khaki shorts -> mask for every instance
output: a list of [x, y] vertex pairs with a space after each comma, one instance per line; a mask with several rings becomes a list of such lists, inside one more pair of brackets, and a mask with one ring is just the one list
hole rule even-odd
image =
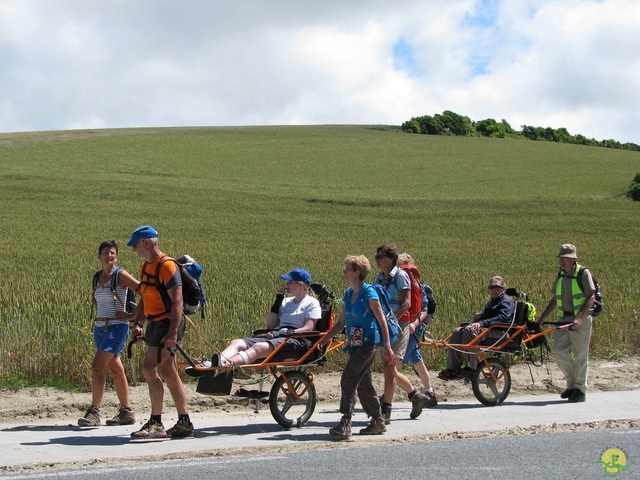
[[400, 331], [395, 342], [391, 346], [396, 358], [403, 360], [406, 354], [409, 340], [410, 336], [410, 332], [409, 328], [410, 322], [403, 322], [399, 322]]

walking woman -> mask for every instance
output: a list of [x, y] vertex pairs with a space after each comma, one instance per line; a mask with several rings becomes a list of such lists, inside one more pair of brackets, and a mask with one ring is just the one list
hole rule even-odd
[[345, 260], [344, 277], [349, 286], [344, 295], [344, 307], [339, 319], [320, 343], [320, 348], [324, 347], [330, 340], [346, 326], [346, 330], [349, 343], [347, 349], [349, 356], [341, 377], [341, 391], [340, 410], [342, 417], [338, 425], [330, 429], [329, 434], [346, 439], [351, 437], [351, 422], [357, 394], [365, 413], [371, 418], [369, 426], [359, 431], [361, 435], [373, 435], [385, 433], [386, 429], [379, 398], [373, 385], [372, 378], [371, 365], [376, 355], [378, 344], [384, 348], [384, 363], [391, 364], [394, 358], [388, 327], [376, 290], [364, 281], [371, 269], [370, 261], [364, 255], [357, 256], [348, 256]]
[[131, 406], [128, 384], [123, 365], [120, 359], [120, 354], [123, 350], [129, 335], [129, 321], [134, 318], [133, 313], [126, 312], [127, 298], [127, 289], [137, 291], [139, 284], [128, 272], [116, 266], [118, 258], [118, 244], [114, 239], [100, 243], [98, 256], [103, 268], [95, 274], [93, 284], [93, 301], [96, 308], [96, 315], [94, 323], [94, 339], [97, 349], [92, 364], [92, 403], [83, 417], [78, 420], [79, 426], [97, 426], [101, 425], [100, 408], [105, 391], [106, 383], [105, 371], [109, 369], [120, 405], [118, 413], [112, 418], [106, 420], [106, 425], [127, 425], [135, 423], [134, 411]]

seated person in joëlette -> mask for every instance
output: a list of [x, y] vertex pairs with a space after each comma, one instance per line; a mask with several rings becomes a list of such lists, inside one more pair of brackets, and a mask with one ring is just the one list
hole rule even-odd
[[[496, 323], [511, 323], [515, 310], [515, 305], [512, 299], [505, 293], [506, 285], [502, 277], [494, 276], [489, 283], [488, 289], [490, 298], [481, 312], [475, 313], [473, 322], [455, 329], [448, 343], [461, 345], [468, 344], [479, 335], [485, 329]], [[457, 379], [469, 377], [474, 373], [477, 367], [476, 353], [472, 351], [466, 352], [459, 348], [449, 346], [448, 353], [447, 368], [438, 374], [438, 378], [445, 380]], [[467, 367], [461, 369], [463, 360], [466, 360]]]
[[289, 353], [294, 352], [307, 352], [313, 343], [305, 338], [296, 338], [286, 339], [289, 334], [313, 331], [322, 313], [320, 304], [310, 288], [311, 276], [305, 269], [295, 268], [288, 273], [280, 276], [287, 284], [277, 292], [275, 301], [266, 319], [266, 326], [270, 331], [265, 336], [237, 339], [232, 340], [222, 352], [214, 354], [212, 361], [212, 366], [243, 365], [255, 363], [259, 359], [265, 358], [281, 343], [287, 340], [287, 345], [283, 349]]

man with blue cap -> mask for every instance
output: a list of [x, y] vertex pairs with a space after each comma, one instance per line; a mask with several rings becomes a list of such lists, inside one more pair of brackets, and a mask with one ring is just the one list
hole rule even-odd
[[[194, 428], [189, 418], [185, 390], [177, 370], [174, 351], [184, 334], [185, 328], [185, 318], [183, 312], [182, 281], [180, 271], [175, 260], [162, 253], [158, 245], [158, 232], [151, 226], [145, 225], [137, 228], [127, 243], [143, 262], [140, 268], [140, 282], [141, 308], [132, 333], [134, 341], [141, 339], [142, 327], [147, 320], [144, 340], [148, 346], [143, 362], [143, 374], [148, 384], [151, 402], [151, 419], [138, 431], [131, 434], [132, 439], [173, 438], [194, 437]], [[166, 383], [177, 409], [178, 421], [175, 426], [165, 431], [161, 418], [164, 398], [164, 381]]]

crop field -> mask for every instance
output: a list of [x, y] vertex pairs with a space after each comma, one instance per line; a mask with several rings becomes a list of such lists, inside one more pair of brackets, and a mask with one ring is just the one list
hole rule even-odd
[[[547, 305], [557, 267], [556, 255], [560, 243], [576, 243], [581, 263], [591, 267], [603, 288], [605, 311], [596, 321], [591, 353], [605, 359], [640, 353], [640, 248], [640, 204], [623, 197], [640, 164], [638, 152], [518, 140], [448, 137], [404, 134], [391, 127], [361, 126], [309, 126], [137, 129], [0, 134], [0, 253], [3, 260], [0, 300], [0, 382], [19, 379], [30, 385], [64, 381], [85, 388], [90, 384], [90, 364], [94, 353], [91, 310], [91, 277], [100, 266], [96, 253], [100, 242], [114, 237], [121, 244], [119, 264], [137, 277], [140, 261], [125, 245], [135, 227], [149, 223], [159, 231], [161, 250], [175, 257], [188, 253], [203, 264], [207, 318], [193, 317], [203, 337], [220, 347], [262, 325], [284, 273], [301, 266], [340, 296], [344, 290], [343, 259], [348, 254], [366, 254], [372, 262], [377, 245], [390, 241], [412, 255], [439, 299], [438, 311], [431, 327], [432, 336], [443, 339], [458, 322], [466, 320], [488, 300], [486, 286], [491, 275], [503, 275], [508, 283], [529, 293], [539, 312]], [[133, 359], [124, 361], [132, 383], [143, 381], [139, 368], [142, 347], [138, 346]], [[191, 331], [184, 342], [188, 352], [209, 357], [211, 353]], [[430, 349], [424, 352], [428, 368], [442, 367], [445, 352]], [[329, 368], [342, 366], [341, 353], [331, 357]]]

